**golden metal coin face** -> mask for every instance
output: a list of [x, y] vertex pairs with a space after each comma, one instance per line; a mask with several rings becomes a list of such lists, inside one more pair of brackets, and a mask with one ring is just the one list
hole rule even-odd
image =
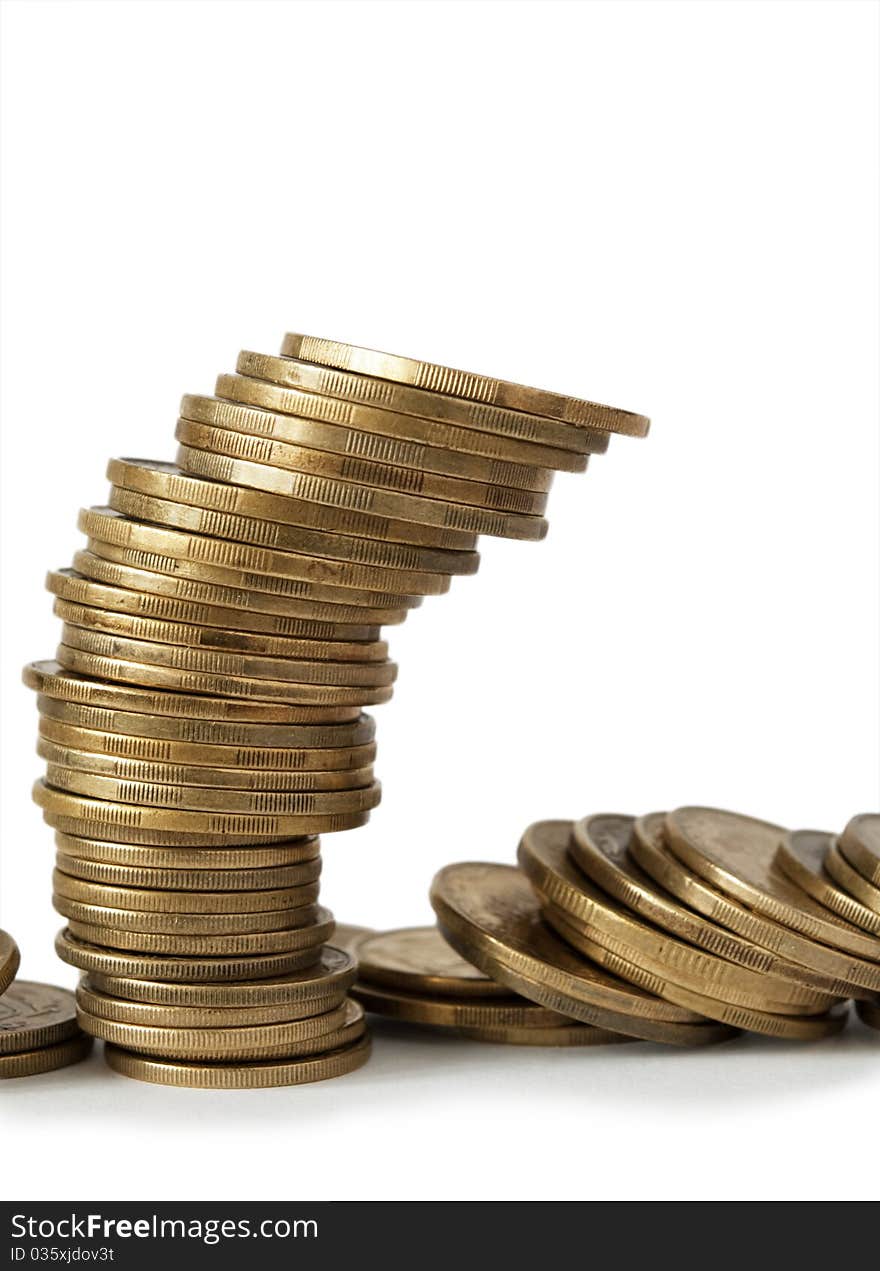
[[31, 1076], [59, 1069], [76, 1063], [86, 1058], [92, 1049], [92, 1037], [81, 1034], [66, 1041], [32, 1050], [8, 1055], [0, 1055], [0, 1079], [6, 1079]]
[[859, 908], [851, 914], [849, 920], [873, 934], [880, 933], [877, 921], [880, 916], [880, 889], [869, 882], [856, 870], [851, 866], [840, 850], [838, 842], [831, 840], [825, 862], [825, 867], [828, 873], [843, 890], [859, 902]]
[[[167, 846], [145, 846], [56, 833], [55, 840], [60, 853], [82, 862], [104, 863], [110, 867], [157, 870], [179, 873], [181, 879], [191, 870], [198, 879], [213, 871], [229, 871], [297, 868], [301, 862], [314, 869], [316, 879], [320, 872], [320, 841], [316, 836], [292, 839], [258, 847], [232, 844], [225, 837], [220, 847], [171, 845]], [[315, 881], [311, 877], [301, 881]], [[198, 885], [191, 890], [202, 889]]]
[[76, 1019], [76, 1007], [74, 995], [67, 990], [44, 984], [18, 980], [8, 987], [0, 999], [0, 1055], [15, 1054], [57, 1044], [75, 1036], [79, 1031]]
[[320, 958], [320, 943], [300, 949], [268, 953], [251, 953], [236, 955], [188, 955], [177, 953], [142, 953], [104, 947], [65, 928], [56, 936], [55, 951], [62, 960], [90, 974], [173, 983], [226, 984], [232, 981], [259, 980], [288, 975], [314, 966]]
[[436, 927], [419, 927], [369, 934], [358, 944], [359, 975], [372, 985], [379, 985], [412, 993], [446, 997], [509, 997], [509, 989], [493, 981], [459, 955], [444, 939]]
[[863, 1023], [872, 1028], [880, 1030], [880, 999], [872, 1001], [860, 1001], [856, 1003], [856, 1011]]
[[[785, 832], [781, 827], [729, 812], [705, 808], [683, 808], [667, 815], [666, 830], [669, 847], [684, 863], [711, 883], [755, 910], [816, 940], [861, 958], [880, 962], [880, 941], [835, 917], [789, 880], [774, 863], [777, 850]], [[880, 985], [880, 969], [878, 965], [878, 989]]]
[[851, 866], [859, 872], [863, 878], [874, 886], [880, 888], [880, 814], [861, 814], [850, 819], [839, 841], [840, 851]]
[[356, 961], [359, 948], [363, 941], [375, 934], [373, 929], [351, 924], [337, 923], [334, 930], [333, 943], [336, 948], [344, 951]]
[[[806, 830], [787, 834], [780, 844], [775, 860], [779, 868], [790, 880], [820, 903], [841, 917], [864, 930], [880, 936], [880, 912], [874, 912], [845, 891], [844, 879], [836, 877], [828, 863], [835, 849], [833, 836], [823, 832]], [[843, 869], [845, 878], [849, 866], [843, 861], [835, 867]], [[860, 879], [856, 871], [850, 872]]]
[[252, 1089], [304, 1084], [338, 1077], [354, 1071], [367, 1062], [370, 1054], [370, 1041], [367, 1035], [350, 1044], [314, 1057], [277, 1061], [255, 1061], [224, 1065], [220, 1064], [192, 1063], [143, 1057], [111, 1045], [105, 1047], [105, 1060], [110, 1068], [125, 1076], [162, 1085], [214, 1089]]
[[440, 997], [394, 989], [360, 979], [351, 992], [367, 1011], [406, 1021], [449, 1029], [468, 1028], [482, 1029], [567, 1027], [572, 1023], [570, 1017], [509, 994], [493, 999]]
[[285, 335], [282, 350], [284, 355], [358, 374], [363, 374], [414, 386], [427, 391], [489, 404], [583, 427], [642, 437], [648, 433], [649, 420], [645, 417], [604, 405], [486, 376], [331, 340], [296, 333]]
[[20, 958], [18, 947], [10, 935], [0, 928], [0, 995], [4, 994], [8, 987], [13, 981], [19, 966]]

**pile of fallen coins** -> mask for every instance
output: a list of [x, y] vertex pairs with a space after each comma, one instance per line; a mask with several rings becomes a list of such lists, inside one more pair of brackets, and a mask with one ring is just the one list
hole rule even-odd
[[53, 986], [15, 979], [19, 964], [19, 953], [16, 943], [5, 931], [0, 930], [0, 1079], [37, 1075], [71, 1065], [86, 1057], [92, 1047], [92, 1038], [82, 1030], [77, 1020], [76, 1002], [73, 993]]
[[[340, 1075], [360, 1066], [370, 1053], [362, 1006], [346, 994], [356, 972], [353, 957], [333, 945], [333, 916], [319, 904], [319, 834], [359, 827], [379, 801], [373, 721], [362, 709], [389, 700], [396, 672], [380, 627], [401, 622], [423, 597], [446, 592], [452, 577], [476, 572], [478, 534], [539, 541], [548, 529], [543, 515], [554, 471], [581, 472], [614, 432], [642, 436], [646, 418], [577, 399], [311, 337], [290, 335], [279, 357], [243, 352], [235, 373], [218, 377], [215, 396], [184, 396], [177, 425], [177, 463], [112, 459], [109, 504], [79, 514], [86, 545], [47, 581], [63, 626], [55, 661], [31, 664], [24, 679], [38, 694], [40, 754], [48, 766], [33, 795], [56, 834], [54, 905], [68, 923], [57, 939], [58, 955], [84, 972], [77, 996], [81, 1028], [106, 1042], [105, 1058], [116, 1071], [158, 1083], [228, 1088], [292, 1084]], [[523, 1027], [544, 1025], [532, 1012]]]
[[439, 927], [345, 935], [362, 963], [353, 994], [368, 1011], [479, 1040], [557, 1046], [588, 1045], [639, 1039], [676, 1045], [701, 1045], [726, 1040], [742, 1030], [795, 1041], [812, 1041], [834, 1035], [846, 1027], [851, 999], [863, 1023], [880, 1029], [880, 815], [855, 816], [840, 836], [810, 831], [794, 832], [732, 812], [693, 807], [639, 818], [599, 814], [578, 822], [546, 821], [529, 826], [519, 845], [519, 866], [463, 862], [440, 870], [430, 892]]

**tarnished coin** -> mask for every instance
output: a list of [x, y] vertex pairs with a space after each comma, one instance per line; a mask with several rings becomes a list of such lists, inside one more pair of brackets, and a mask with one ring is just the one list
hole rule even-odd
[[504, 985], [496, 983], [459, 955], [445, 940], [435, 926], [402, 929], [372, 934], [361, 940], [357, 950], [360, 977], [370, 983], [409, 993], [465, 998], [509, 997], [509, 991]]
[[[186, 846], [182, 844], [163, 846], [146, 846], [56, 833], [55, 839], [59, 852], [80, 862], [106, 863], [107, 867], [167, 871], [184, 878], [189, 870], [199, 879], [215, 872], [261, 871], [267, 869], [297, 869], [302, 862], [314, 875], [290, 880], [290, 886], [302, 881], [315, 881], [320, 873], [320, 841], [316, 836], [288, 839], [261, 846], [243, 846], [238, 839], [233, 844], [225, 837], [221, 846]], [[203, 889], [198, 885], [191, 890]]]
[[[323, 997], [290, 1002], [239, 1007], [194, 1007], [178, 1005], [162, 1005], [126, 999], [98, 990], [91, 980], [85, 978], [77, 988], [77, 1002], [85, 1012], [115, 1023], [145, 1028], [178, 1029], [228, 1029], [283, 1023], [310, 1018], [340, 1008], [345, 996], [345, 990], [337, 990]], [[104, 980], [112, 986], [113, 980]]]
[[854, 915], [849, 920], [877, 935], [880, 930], [876, 920], [880, 918], [880, 889], [864, 879], [860, 873], [852, 867], [840, 851], [838, 842], [831, 840], [825, 861], [825, 868], [836, 883], [860, 903], [858, 920]]
[[[849, 922], [875, 935], [880, 935], [880, 912], [873, 912], [845, 890], [841, 890], [843, 879], [836, 879], [827, 863], [835, 850], [833, 836], [823, 832], [807, 830], [786, 834], [781, 842], [774, 862], [787, 877], [821, 904]], [[852, 874], [865, 886], [859, 875], [841, 858], [838, 867], [848, 879]]]
[[44, 984], [18, 980], [10, 985], [0, 998], [0, 1055], [16, 1054], [58, 1044], [76, 1036], [79, 1030], [76, 1020], [76, 1006], [74, 995], [67, 990]]
[[860, 1001], [856, 1003], [856, 1011], [862, 1021], [867, 1025], [872, 1028], [880, 1030], [880, 999], [869, 1001]]
[[0, 1054], [0, 1079], [7, 1079], [37, 1075], [69, 1066], [86, 1058], [92, 1049], [92, 1037], [82, 1034], [72, 1038], [54, 1045], [46, 1046], [33, 1050], [7, 1055]]
[[[815, 940], [860, 958], [880, 962], [880, 940], [835, 917], [789, 880], [774, 863], [779, 844], [786, 832], [781, 827], [730, 812], [707, 808], [682, 808], [666, 816], [666, 831], [669, 847], [676, 856], [713, 885], [756, 911]], [[876, 988], [880, 989], [880, 969], [877, 965]]]
[[79, 938], [65, 927], [56, 937], [55, 951], [62, 960], [92, 975], [175, 984], [227, 985], [231, 982], [260, 980], [289, 975], [315, 966], [321, 955], [320, 945], [282, 952], [233, 956], [192, 956], [148, 954], [112, 949]]
[[282, 351], [285, 356], [413, 386], [427, 391], [484, 403], [578, 426], [640, 437], [648, 433], [649, 419], [633, 413], [589, 401], [444, 366], [317, 337], [297, 333], [285, 335]]
[[359, 979], [351, 993], [368, 1011], [405, 1021], [450, 1029], [526, 1027], [540, 1028], [563, 1027], [573, 1023], [570, 1017], [510, 994], [493, 999], [481, 1000], [475, 997], [457, 999], [449, 996], [432, 996], [426, 993], [407, 992]]
[[183, 890], [161, 890], [143, 887], [127, 887], [84, 880], [67, 874], [56, 868], [52, 877], [55, 894], [84, 904], [118, 909], [150, 912], [166, 916], [186, 914], [210, 914], [219, 915], [273, 913], [286, 909], [296, 910], [300, 907], [314, 904], [318, 898], [318, 881], [290, 887], [260, 891], [239, 889], [219, 892]]
[[144, 1057], [110, 1045], [105, 1047], [105, 1060], [110, 1068], [125, 1076], [162, 1085], [214, 1089], [253, 1089], [304, 1084], [338, 1077], [354, 1071], [364, 1065], [370, 1056], [370, 1038], [363, 1036], [353, 1043], [314, 1057], [272, 1062], [246, 1062], [227, 1065], [190, 1063]]
[[17, 972], [20, 960], [19, 950], [15, 942], [9, 934], [0, 929], [0, 996], [4, 993], [13, 980]]
[[[293, 865], [222, 870], [206, 868], [149, 868], [74, 857], [59, 851], [56, 858], [57, 869], [70, 878], [112, 889], [122, 888], [147, 890], [153, 893], [169, 893], [182, 900], [187, 892], [197, 895], [209, 893], [236, 894], [238, 906], [250, 903], [258, 906], [267, 894], [282, 895], [305, 884], [317, 884], [321, 867], [320, 859]], [[211, 895], [211, 901], [220, 904], [219, 896]]]
[[840, 838], [839, 843], [841, 852], [850, 865], [860, 873], [864, 879], [876, 887], [880, 887], [880, 814], [860, 814], [851, 819]]

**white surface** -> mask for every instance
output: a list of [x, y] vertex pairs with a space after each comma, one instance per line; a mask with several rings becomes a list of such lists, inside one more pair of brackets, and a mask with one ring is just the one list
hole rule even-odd
[[[646, 442], [616, 439], [585, 477], [557, 477], [544, 544], [483, 542], [483, 568], [389, 633], [402, 672], [393, 703], [377, 710], [384, 802], [366, 829], [325, 841], [324, 897], [341, 920], [383, 927], [427, 921], [430, 876], [453, 858], [513, 859], [518, 835], [531, 819], [702, 802], [737, 808], [789, 824], [836, 828], [877, 801], [877, 6], [865, 3], [373, 4], [65, 3], [5, 4], [2, 914], [23, 948], [23, 975], [73, 982], [52, 952], [51, 837], [27, 793], [36, 774], [34, 701], [18, 682], [22, 663], [52, 654], [58, 636], [42, 574], [72, 559], [77, 507], [105, 497], [104, 464], [113, 453], [173, 457], [175, 408], [182, 391], [206, 392], [242, 346], [274, 352], [286, 328], [310, 331], [536, 383], [650, 413], [655, 427]], [[854, 1027], [844, 1038], [805, 1050], [753, 1039], [691, 1056], [638, 1046], [583, 1053], [526, 1052], [382, 1033], [363, 1073], [315, 1088], [223, 1097], [161, 1090], [109, 1076], [99, 1063], [0, 1089], [5, 1193], [16, 1197], [212, 1198], [477, 1197], [851, 1197], [877, 1191], [868, 1153], [880, 1127], [880, 1038]], [[846, 1139], [847, 1170], [832, 1168]]]

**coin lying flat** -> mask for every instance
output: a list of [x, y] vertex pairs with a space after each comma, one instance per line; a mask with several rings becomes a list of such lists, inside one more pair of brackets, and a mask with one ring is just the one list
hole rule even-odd
[[0, 929], [0, 995], [4, 994], [8, 987], [13, 981], [19, 966], [20, 958], [18, 947], [10, 935], [4, 931]]
[[476, 998], [433, 997], [425, 993], [407, 992], [373, 984], [361, 978], [351, 993], [368, 1011], [405, 1021], [450, 1029], [465, 1027], [478, 1029], [518, 1027], [547, 1028], [569, 1026], [572, 1022], [570, 1017], [512, 995], [482, 1001]]
[[66, 1041], [34, 1050], [7, 1055], [0, 1055], [0, 1079], [7, 1079], [37, 1075], [72, 1065], [86, 1058], [92, 1049], [92, 1037], [81, 1034]]
[[464, 1027], [453, 1030], [458, 1038], [492, 1044], [547, 1047], [552, 1048], [575, 1048], [634, 1042], [636, 1038], [586, 1024], [571, 1021], [567, 1026], [551, 1028], [507, 1026], [478, 1028]]
[[498, 984], [460, 956], [445, 940], [436, 927], [420, 927], [368, 934], [359, 944], [357, 951], [361, 978], [369, 983], [407, 992], [446, 997], [472, 998], [509, 997], [509, 991], [504, 985]]
[[876, 921], [880, 916], [880, 889], [864, 879], [862, 875], [851, 866], [840, 850], [837, 842], [831, 840], [825, 861], [825, 867], [828, 873], [841, 888], [859, 901], [858, 919], [854, 916], [849, 920], [877, 935], [880, 930]]
[[[825, 864], [833, 848], [833, 835], [816, 831], [799, 831], [785, 836], [779, 846], [775, 861], [781, 871], [793, 882], [817, 901], [847, 921], [875, 935], [880, 935], [880, 912], [873, 912], [836, 884], [835, 878]], [[843, 861], [842, 868], [846, 871], [851, 868]]]
[[845, 828], [839, 840], [840, 851], [851, 866], [859, 872], [864, 879], [876, 887], [880, 887], [880, 814], [861, 814], [852, 818]]
[[317, 337], [297, 333], [285, 335], [282, 352], [286, 356], [414, 386], [428, 391], [485, 403], [579, 426], [638, 436], [646, 435], [650, 423], [645, 417], [592, 402], [444, 366]]
[[856, 1011], [862, 1021], [867, 1025], [872, 1028], [880, 1030], [880, 999], [872, 1001], [860, 1001], [856, 1003]]
[[209, 902], [219, 906], [221, 896], [234, 895], [238, 907], [251, 905], [258, 907], [269, 893], [280, 896], [305, 884], [317, 884], [321, 868], [320, 859], [293, 865], [220, 870], [207, 868], [193, 869], [143, 867], [80, 858], [58, 851], [56, 859], [56, 869], [70, 879], [110, 889], [135, 889], [161, 895], [163, 906], [168, 895], [183, 901], [186, 893], [211, 897]]
[[0, 1056], [36, 1050], [66, 1041], [79, 1033], [74, 995], [66, 990], [49, 985], [19, 980], [10, 985], [0, 998]]
[[245, 1008], [223, 1007], [195, 1007], [175, 1005], [161, 1005], [122, 998], [100, 991], [86, 977], [77, 988], [77, 1003], [87, 1013], [115, 1023], [146, 1028], [197, 1029], [228, 1029], [286, 1023], [327, 1013], [340, 1007], [345, 997], [344, 989], [323, 997], [282, 1004], [251, 1005]]
[[333, 940], [334, 946], [345, 951], [357, 961], [359, 949], [364, 940], [374, 935], [373, 929], [356, 925], [337, 923], [334, 931]]
[[[185, 931], [170, 933], [147, 931], [121, 925], [120, 911], [109, 911], [107, 920], [90, 920], [68, 919], [68, 929], [73, 937], [82, 942], [112, 949], [148, 955], [184, 958], [242, 958], [255, 954], [292, 953], [320, 947], [332, 934], [331, 919], [307, 922], [300, 926], [293, 925], [261, 931], [225, 932], [218, 934], [190, 934]], [[52, 897], [55, 908], [62, 911], [57, 898]], [[298, 911], [286, 911], [290, 916]]]
[[338, 1077], [354, 1071], [365, 1064], [370, 1055], [370, 1039], [363, 1037], [353, 1043], [314, 1057], [272, 1062], [245, 1062], [228, 1065], [191, 1063], [147, 1058], [110, 1045], [105, 1047], [105, 1060], [111, 1069], [125, 1076], [162, 1085], [216, 1089], [253, 1089], [302, 1084]]
[[224, 984], [233, 981], [259, 980], [288, 975], [315, 966], [321, 955], [320, 943], [302, 949], [268, 953], [253, 953], [242, 955], [191, 956], [132, 952], [104, 947], [76, 936], [68, 927], [59, 933], [55, 942], [56, 953], [64, 961], [89, 974], [175, 983]]
[[[733, 813], [708, 808], [683, 808], [667, 815], [666, 830], [669, 847], [684, 863], [711, 883], [756, 911], [816, 940], [860, 958], [880, 961], [880, 941], [835, 917], [791, 882], [774, 864], [777, 849], [785, 832], [781, 827]], [[878, 965], [876, 986], [880, 989], [880, 969]]]
[[318, 895], [318, 881], [291, 887], [270, 889], [265, 891], [237, 890], [216, 892], [176, 890], [110, 885], [81, 879], [68, 875], [56, 868], [52, 877], [55, 894], [91, 905], [130, 910], [150, 911], [165, 915], [184, 914], [221, 914], [271, 912], [315, 903]]
[[229, 844], [227, 839], [220, 847], [201, 846], [187, 847], [182, 845], [146, 846], [88, 838], [56, 833], [55, 839], [59, 852], [83, 862], [105, 863], [109, 866], [164, 870], [186, 876], [186, 871], [193, 871], [196, 877], [205, 877], [205, 872], [297, 868], [302, 862], [314, 871], [314, 877], [303, 878], [298, 881], [314, 881], [320, 873], [320, 842], [316, 836], [289, 839], [258, 847]]

